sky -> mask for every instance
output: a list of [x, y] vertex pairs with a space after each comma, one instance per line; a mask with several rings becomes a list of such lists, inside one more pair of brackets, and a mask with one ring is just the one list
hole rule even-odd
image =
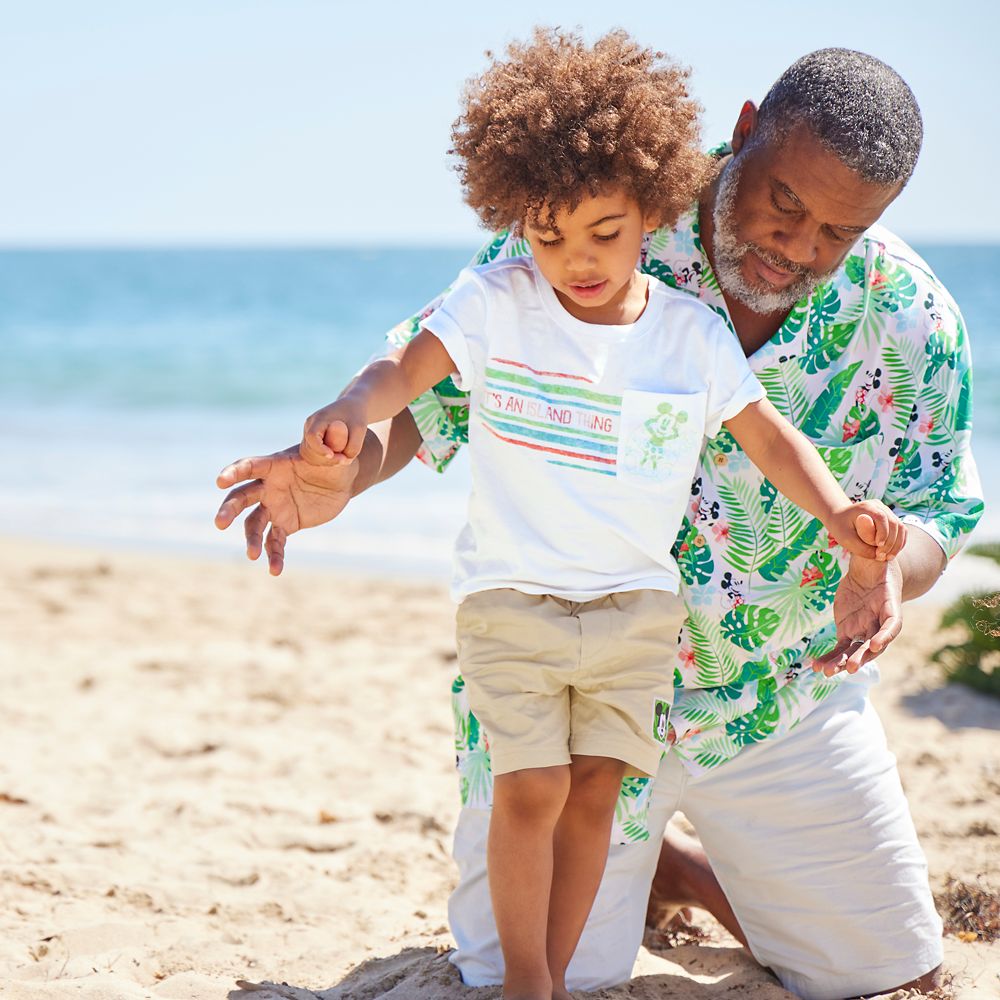
[[527, 36], [535, 23], [581, 29], [590, 40], [617, 26], [693, 68], [692, 89], [704, 106], [706, 144], [729, 137], [744, 99], [761, 100], [769, 85], [797, 56], [833, 44], [868, 51], [896, 68], [915, 92], [925, 117], [925, 145], [915, 176], [882, 220], [906, 239], [921, 242], [1000, 242], [1000, 205], [992, 175], [1000, 144], [990, 111], [1000, 87], [995, 43], [1000, 27], [996, 4], [970, 0], [811, 4], [800, 2], [698, 3], [513, 0], [504, 3], [404, 2], [352, 3], [312, 0], [160, 0], [36, 0], [7, 5], [0, 22], [0, 246], [50, 245], [476, 244], [482, 236], [447, 159], [448, 138], [464, 80], [485, 67], [485, 51]]

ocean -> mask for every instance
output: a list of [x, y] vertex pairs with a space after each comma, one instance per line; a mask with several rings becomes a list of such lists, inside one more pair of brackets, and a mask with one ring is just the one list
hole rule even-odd
[[[435, 295], [470, 258], [474, 248], [336, 249], [0, 250], [0, 524], [8, 535], [117, 547], [144, 548], [235, 558], [242, 556], [242, 535], [237, 527], [220, 534], [211, 522], [223, 495], [213, 484], [219, 468], [240, 456], [266, 453], [298, 441], [303, 418], [330, 398], [381, 345], [384, 331]], [[452, 539], [462, 521], [468, 472], [462, 459], [444, 477], [416, 464], [349, 506], [337, 523], [290, 538], [287, 565], [325, 564], [363, 572], [390, 572], [446, 580]], [[960, 304], [971, 334], [975, 365], [974, 442], [988, 501], [1000, 492], [1000, 246], [917, 245]], [[1000, 538], [1000, 515], [988, 510], [978, 537]]]

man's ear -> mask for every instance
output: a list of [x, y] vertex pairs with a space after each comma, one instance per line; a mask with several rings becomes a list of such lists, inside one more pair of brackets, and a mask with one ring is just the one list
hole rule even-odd
[[756, 105], [750, 100], [746, 100], [743, 106], [733, 132], [731, 143], [732, 149], [734, 154], [738, 153], [747, 141], [756, 130], [758, 122], [758, 111]]

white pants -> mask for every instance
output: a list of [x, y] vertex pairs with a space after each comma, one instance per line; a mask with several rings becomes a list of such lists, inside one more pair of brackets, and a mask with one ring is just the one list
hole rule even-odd
[[[808, 1000], [826, 1000], [881, 992], [927, 973], [942, 962], [941, 926], [928, 885], [927, 868], [880, 721], [867, 698], [868, 687], [878, 678], [874, 665], [851, 678], [786, 736], [751, 747], [723, 766], [692, 780], [673, 754], [666, 756], [656, 777], [649, 819], [650, 841], [611, 846], [603, 883], [567, 976], [570, 990], [594, 990], [628, 980], [642, 939], [648, 895], [665, 826], [675, 810], [682, 810], [694, 826], [758, 962], [772, 969], [787, 989]], [[458, 949], [451, 957], [468, 986], [502, 983], [503, 963], [490, 903], [486, 867], [489, 809], [464, 809], [460, 815], [453, 845], [461, 879], [449, 902], [449, 918]]]

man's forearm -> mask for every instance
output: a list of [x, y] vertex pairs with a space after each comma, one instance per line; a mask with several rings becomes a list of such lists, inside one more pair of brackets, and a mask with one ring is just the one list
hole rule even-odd
[[946, 567], [947, 560], [941, 547], [932, 536], [918, 527], [908, 523], [906, 545], [897, 557], [903, 581], [902, 601], [911, 600], [924, 594], [935, 584]]
[[362, 449], [358, 456], [359, 469], [352, 488], [352, 496], [356, 496], [372, 486], [393, 476], [412, 460], [420, 446], [422, 439], [409, 410], [404, 410], [394, 418], [373, 425], [368, 428]]

